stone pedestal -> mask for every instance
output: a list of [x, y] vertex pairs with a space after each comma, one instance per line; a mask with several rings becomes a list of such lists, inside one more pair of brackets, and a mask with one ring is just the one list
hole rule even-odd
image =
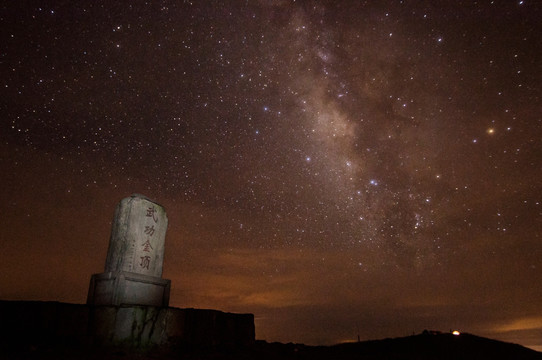
[[169, 304], [169, 297], [171, 281], [151, 276], [122, 271], [120, 272], [110, 272], [92, 275], [87, 300], [87, 304], [92, 305], [141, 305], [160, 306], [167, 307]]
[[[234, 314], [211, 310], [132, 305], [112, 306], [113, 305], [93, 306], [55, 302], [23, 301], [8, 301], [0, 300], [0, 359], [104, 359], [119, 359], [117, 350], [156, 350], [171, 351], [171, 356], [163, 357], [169, 359], [179, 359], [184, 358], [178, 351], [184, 347], [188, 350], [195, 348], [209, 349], [213, 346], [251, 346], [255, 341], [254, 315], [250, 314]], [[101, 351], [111, 347], [116, 355], [107, 356]], [[81, 349], [82, 353], [70, 354], [69, 349]], [[158, 352], [143, 358], [161, 358]], [[98, 351], [99, 356], [91, 356], [86, 351]], [[129, 359], [135, 356], [121, 357]], [[52, 352], [58, 348], [59, 353]]]
[[121, 200], [116, 209], [113, 223], [104, 273], [92, 275], [87, 300], [88, 305], [136, 305], [169, 306], [170, 280], [161, 279], [164, 255], [165, 236], [168, 224], [168, 220], [164, 208], [155, 202], [141, 195], [136, 194]]

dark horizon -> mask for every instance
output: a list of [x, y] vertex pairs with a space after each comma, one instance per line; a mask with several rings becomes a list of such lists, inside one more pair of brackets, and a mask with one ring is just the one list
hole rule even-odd
[[542, 4], [530, 0], [488, 3], [387, 1], [374, 3], [361, 2], [255, 1], [246, 2], [133, 4], [61, 1], [1, 5], [2, 40], [0, 150], [3, 261], [0, 266], [0, 299], [43, 300], [85, 303], [91, 274], [103, 272], [114, 209], [120, 199], [138, 192], [164, 205], [169, 218], [163, 277], [172, 280], [170, 305], [255, 314], [257, 339], [325, 345], [350, 340], [406, 336], [428, 329], [446, 331], [451, 329], [520, 344], [542, 352], [542, 165], [542, 58]]

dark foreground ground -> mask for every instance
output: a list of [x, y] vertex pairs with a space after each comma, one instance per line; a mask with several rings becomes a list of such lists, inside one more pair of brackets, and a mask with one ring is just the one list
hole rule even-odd
[[240, 348], [231, 348], [225, 347], [208, 349], [184, 348], [170, 349], [166, 352], [157, 350], [140, 351], [116, 349], [97, 349], [90, 346], [84, 347], [67, 344], [53, 347], [42, 344], [38, 346], [27, 346], [11, 344], [4, 344], [0, 350], [0, 359], [93, 359], [115, 360], [138, 359], [142, 360], [159, 359], [213, 360], [246, 359], [257, 359], [270, 360], [281, 359], [312, 360], [327, 359], [332, 360], [351, 359], [408, 360], [412, 359], [421, 360], [430, 359], [434, 360], [445, 359], [508, 359], [512, 360], [533, 359], [542, 359], [542, 353], [517, 345], [466, 334], [455, 336], [451, 334], [421, 334], [407, 337], [327, 346], [308, 346], [297, 344], [268, 343], [264, 341], [258, 341], [252, 346]]

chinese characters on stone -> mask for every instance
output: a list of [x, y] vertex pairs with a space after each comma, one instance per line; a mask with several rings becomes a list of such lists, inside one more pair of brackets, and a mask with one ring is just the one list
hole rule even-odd
[[152, 206], [148, 208], [147, 211], [146, 217], [152, 217], [155, 223], [157, 223], [157, 219], [158, 220], [155, 215], [156, 211], [155, 207], [153, 206]]
[[142, 258], [141, 256], [141, 261], [140, 266], [143, 268], [149, 269], [150, 261], [150, 256], [143, 256]]
[[150, 251], [154, 249], [153, 248], [151, 244], [149, 239], [146, 239], [148, 240], [141, 245], [144, 247], [143, 250], [145, 252], [152, 252]]
[[[146, 252], [151, 253], [153, 249], [152, 245], [150, 241], [151, 238], [155, 232], [154, 224], [149, 225], [145, 225], [144, 233], [148, 236], [145, 242], [141, 246], [143, 247], [143, 251]], [[154, 206], [150, 206], [146, 211], [146, 217], [151, 217], [155, 224], [159, 223], [156, 214], [156, 210]], [[151, 256], [147, 255], [139, 257], [141, 258], [140, 266], [143, 268], [148, 270], [150, 265], [151, 260]]]

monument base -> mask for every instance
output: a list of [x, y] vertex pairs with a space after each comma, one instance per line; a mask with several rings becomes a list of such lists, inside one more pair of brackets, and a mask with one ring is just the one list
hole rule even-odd
[[92, 275], [91, 279], [87, 301], [87, 305], [113, 305], [118, 306], [123, 305], [145, 305], [161, 307], [167, 307], [169, 304], [169, 298], [171, 281], [169, 280], [130, 272], [120, 271], [118, 272], [109, 272]]
[[[116, 306], [106, 305], [94, 306], [56, 302], [22, 301], [0, 301], [0, 359], [51, 359], [55, 358], [68, 359], [104, 359], [103, 353], [98, 352], [101, 356], [92, 357], [88, 354], [108, 348], [116, 349], [149, 350], [154, 349], [171, 353], [166, 359], [181, 358], [178, 351], [188, 351], [195, 348], [209, 349], [213, 347], [241, 347], [254, 345], [255, 338], [254, 316], [250, 314], [235, 314], [214, 310], [128, 305]], [[85, 352], [77, 356], [68, 356], [70, 349], [77, 354], [78, 349]], [[118, 351], [114, 356], [104, 356], [108, 359], [118, 359]], [[60, 349], [60, 356], [54, 356], [54, 349]], [[157, 353], [145, 358], [159, 358]], [[41, 350], [45, 356], [39, 356]]]

